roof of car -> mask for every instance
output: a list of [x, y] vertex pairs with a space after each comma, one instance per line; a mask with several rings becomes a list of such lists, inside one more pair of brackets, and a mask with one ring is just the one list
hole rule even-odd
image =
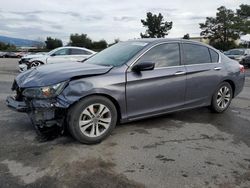
[[176, 38], [144, 38], [140, 39], [132, 39], [128, 41], [132, 41], [145, 42], [149, 43], [156, 42], [162, 42], [167, 41], [165, 42], [170, 41], [179, 41], [182, 39]]
[[56, 49], [70, 48], [73, 49], [71, 48], [76, 49], [83, 49], [87, 51], [93, 52], [95, 51], [82, 47], [68, 46], [62, 46], [64, 47], [60, 47]]
[[200, 44], [206, 45], [206, 44], [201, 42], [195, 41], [191, 39], [190, 40], [178, 38], [141, 38], [143, 39], [138, 39], [128, 40], [131, 41], [142, 42], [153, 43], [168, 42], [174, 41], [177, 42], [188, 42]]
[[192, 40], [193, 39], [188, 40], [190, 39], [174, 38], [144, 38], [140, 39], [136, 39], [130, 40], [127, 41], [140, 42], [150, 43], [152, 45], [160, 43], [169, 42], [185, 42], [189, 43], [202, 45], [213, 49], [217, 51], [218, 51], [218, 50], [211, 46], [205, 43]]

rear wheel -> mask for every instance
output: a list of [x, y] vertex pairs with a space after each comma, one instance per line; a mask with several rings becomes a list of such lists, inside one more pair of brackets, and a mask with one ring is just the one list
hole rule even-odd
[[69, 130], [73, 137], [82, 143], [91, 144], [99, 143], [108, 136], [110, 135], [116, 124], [117, 120], [117, 112], [116, 108], [112, 102], [108, 99], [104, 97], [100, 96], [92, 96], [82, 99], [70, 109], [68, 113], [68, 126]]
[[220, 84], [218, 88], [215, 92], [212, 98], [212, 102], [211, 107], [214, 112], [221, 113], [225, 111], [229, 106], [231, 102], [233, 94], [232, 88], [230, 84], [228, 82], [224, 82]]

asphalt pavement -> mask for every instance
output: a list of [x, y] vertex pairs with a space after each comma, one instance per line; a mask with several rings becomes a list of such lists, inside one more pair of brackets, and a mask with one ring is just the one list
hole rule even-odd
[[126, 187], [130, 188], [151, 187], [157, 188], [210, 187], [228, 188], [241, 187], [250, 187], [250, 73], [247, 69], [245, 87], [241, 94], [234, 99], [229, 109], [224, 114], [214, 114], [207, 108], [203, 108], [170, 114], [159, 117], [118, 125], [111, 136], [101, 143], [96, 145], [84, 145], [77, 142], [69, 135], [59, 137], [51, 141], [41, 142], [38, 138], [26, 114], [14, 112], [6, 107], [5, 98], [12, 93], [10, 88], [14, 78], [18, 73], [17, 68], [17, 59], [0, 59], [0, 188], [12, 187], [38, 187], [57, 188], [65, 187], [101, 188]]

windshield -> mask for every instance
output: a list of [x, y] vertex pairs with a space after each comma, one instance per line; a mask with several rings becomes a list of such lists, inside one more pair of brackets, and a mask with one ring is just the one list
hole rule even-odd
[[227, 55], [244, 55], [244, 50], [242, 50], [236, 49], [238, 50], [234, 49], [236, 50], [230, 50], [224, 53]]
[[59, 48], [56, 48], [47, 53], [49, 55], [50, 55], [57, 51]]
[[141, 42], [134, 42], [130, 41], [132, 42], [121, 42], [110, 47], [98, 53], [89, 59], [85, 61], [85, 63], [102, 65], [107, 66], [120, 66], [124, 64], [129, 60], [147, 45], [149, 43]]

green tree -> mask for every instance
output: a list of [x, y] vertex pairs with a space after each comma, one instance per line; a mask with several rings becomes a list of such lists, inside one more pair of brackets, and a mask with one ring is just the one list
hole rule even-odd
[[7, 45], [5, 43], [1, 42], [0, 43], [0, 50], [6, 50], [7, 49]]
[[240, 37], [239, 32], [235, 27], [236, 22], [237, 23], [238, 19], [233, 10], [227, 9], [223, 6], [222, 6], [217, 9], [216, 17], [207, 17], [205, 23], [200, 23], [200, 28], [202, 31], [200, 35], [206, 38], [210, 39], [210, 44], [217, 48], [222, 50], [226, 50], [231, 48], [235, 46], [235, 45], [234, 41]]
[[45, 40], [46, 48], [46, 49], [50, 50], [60, 47], [64, 46], [63, 45], [62, 41], [59, 39], [54, 38], [56, 39], [54, 39], [50, 37], [47, 37], [46, 42]]
[[237, 23], [235, 25], [235, 29], [237, 29], [240, 33], [241, 34], [243, 35], [248, 34], [250, 33], [250, 5], [245, 4], [241, 4], [239, 9], [236, 10], [236, 14], [238, 19]]
[[104, 40], [99, 40], [101, 41], [96, 41], [92, 43], [92, 49], [98, 50], [96, 51], [102, 50], [106, 48], [107, 48], [108, 45], [106, 41]]
[[16, 46], [8, 43], [8, 44], [1, 42], [0, 43], [0, 50], [7, 51], [15, 51], [16, 50]]
[[183, 38], [184, 39], [190, 39], [190, 35], [188, 33], [184, 35]]
[[165, 22], [163, 17], [161, 13], [160, 13], [157, 15], [150, 12], [149, 13], [148, 11], [146, 20], [143, 20], [142, 18], [141, 23], [144, 25], [142, 26], [147, 28], [145, 34], [140, 33], [141, 37], [142, 38], [164, 38], [172, 28], [173, 23], [172, 21], [168, 22], [168, 21]]
[[114, 41], [115, 45], [117, 43], [121, 41], [119, 40], [121, 39], [118, 38], [114, 39]]
[[69, 45], [71, 46], [84, 47], [88, 48], [92, 48], [92, 40], [86, 35], [88, 34], [71, 34], [70, 36], [70, 40]]

